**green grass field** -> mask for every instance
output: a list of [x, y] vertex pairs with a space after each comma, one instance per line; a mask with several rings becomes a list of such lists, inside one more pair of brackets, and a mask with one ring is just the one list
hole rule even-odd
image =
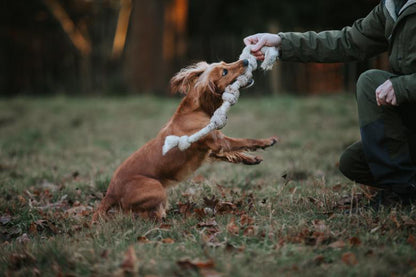
[[[416, 276], [416, 215], [413, 207], [382, 207], [378, 212], [363, 208], [367, 203], [361, 188], [343, 177], [337, 170], [338, 157], [345, 147], [359, 139], [354, 95], [344, 95], [298, 98], [291, 96], [248, 98], [242, 95], [239, 103], [231, 109], [224, 134], [237, 137], [268, 137], [276, 134], [282, 139], [279, 144], [260, 153], [265, 160], [258, 166], [249, 166], [220, 163], [206, 164], [190, 179], [169, 190], [170, 207], [165, 223], [151, 222], [114, 212], [111, 220], [89, 227], [92, 211], [102, 198], [114, 170], [130, 154], [154, 136], [175, 110], [180, 99], [163, 99], [148, 97], [108, 98], [26, 98], [0, 101], [0, 275], [23, 276], [254, 276]], [[362, 197], [362, 201], [348, 201]]]

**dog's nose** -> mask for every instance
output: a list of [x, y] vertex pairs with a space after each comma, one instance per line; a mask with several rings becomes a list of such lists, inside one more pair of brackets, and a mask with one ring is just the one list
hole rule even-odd
[[249, 61], [246, 59], [244, 59], [243, 62], [243, 64], [245, 67], [249, 65]]

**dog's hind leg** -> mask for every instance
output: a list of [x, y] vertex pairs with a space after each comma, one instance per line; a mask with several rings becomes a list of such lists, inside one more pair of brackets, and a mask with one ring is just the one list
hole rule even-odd
[[96, 211], [93, 215], [91, 223], [93, 223], [97, 222], [100, 217], [105, 216], [110, 208], [116, 204], [116, 199], [107, 193], [105, 197], [104, 197]]
[[143, 176], [137, 176], [124, 185], [124, 193], [121, 198], [121, 206], [124, 211], [131, 211], [145, 218], [152, 218], [160, 220], [166, 216], [166, 204], [167, 198], [165, 189], [159, 181], [155, 179]]

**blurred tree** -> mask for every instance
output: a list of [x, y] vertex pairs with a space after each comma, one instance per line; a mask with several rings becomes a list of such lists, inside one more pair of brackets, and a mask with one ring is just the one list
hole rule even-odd
[[[169, 79], [174, 72], [196, 60], [216, 61], [220, 60], [231, 61], [238, 57], [243, 46], [242, 37], [256, 32], [275, 31], [336, 29], [350, 24], [356, 19], [363, 16], [377, 4], [379, 0], [340, 0], [336, 1], [320, 0], [311, 2], [306, 0], [291, 1], [287, 0], [272, 1], [266, 0], [231, 0], [227, 1], [215, 0], [154, 0], [150, 1], [140, 0], [5, 0], [0, 2], [0, 93], [4, 95], [14, 95], [20, 93], [72, 93], [77, 92], [96, 93], [128, 91], [145, 92], [166, 91]], [[256, 88], [262, 89], [264, 75], [257, 75], [258, 82]], [[289, 74], [292, 69], [284, 67], [283, 74]], [[293, 68], [292, 74], [303, 71]]]

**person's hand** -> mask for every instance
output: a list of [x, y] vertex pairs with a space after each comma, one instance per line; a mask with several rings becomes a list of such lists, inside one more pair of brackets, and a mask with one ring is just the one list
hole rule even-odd
[[266, 33], [258, 33], [244, 38], [244, 41], [245, 45], [254, 45], [251, 51], [254, 56], [255, 56], [257, 60], [264, 60], [264, 54], [259, 50], [264, 46], [275, 47], [279, 47], [281, 43], [281, 38], [280, 36], [276, 34]]
[[386, 105], [398, 106], [397, 101], [392, 82], [389, 80], [387, 80], [377, 88], [375, 92], [376, 96], [377, 106]]

